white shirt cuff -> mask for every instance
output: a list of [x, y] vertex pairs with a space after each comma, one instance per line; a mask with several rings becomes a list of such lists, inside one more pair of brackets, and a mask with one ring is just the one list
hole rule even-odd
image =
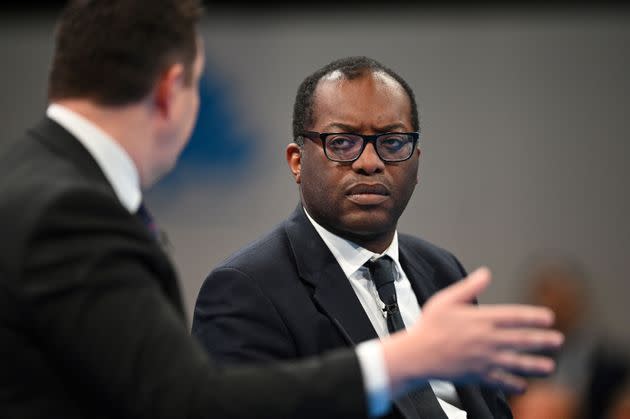
[[381, 344], [377, 338], [357, 345], [356, 350], [363, 378], [365, 391], [367, 396], [368, 410], [370, 417], [375, 417], [384, 415], [391, 409], [391, 393], [390, 384]]

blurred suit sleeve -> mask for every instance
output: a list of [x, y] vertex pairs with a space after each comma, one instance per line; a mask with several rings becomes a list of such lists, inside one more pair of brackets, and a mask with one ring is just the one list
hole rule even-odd
[[[22, 359], [4, 372], [5, 379], [28, 380], [29, 391], [45, 393], [59, 389], [58, 399], [50, 404], [50, 417], [81, 417], [97, 399], [122, 418], [289, 418], [338, 418], [364, 417], [367, 413], [360, 368], [353, 351], [334, 352], [326, 356], [292, 364], [278, 364], [262, 368], [218, 369], [189, 334], [183, 312], [175, 276], [170, 278], [170, 263], [159, 251], [132, 216], [105, 194], [86, 189], [65, 191], [49, 200], [47, 206], [30, 217], [34, 220], [22, 248], [25, 265], [15, 268], [21, 272], [18, 280], [11, 283], [8, 292], [24, 327], [24, 334], [32, 337], [33, 345], [26, 350], [12, 340]], [[52, 371], [39, 377], [28, 376], [19, 366], [27, 364], [46, 366]], [[78, 401], [75, 416], [67, 406]]]

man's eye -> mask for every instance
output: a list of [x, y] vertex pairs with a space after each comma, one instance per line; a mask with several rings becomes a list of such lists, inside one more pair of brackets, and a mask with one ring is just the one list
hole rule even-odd
[[381, 140], [381, 145], [390, 149], [398, 149], [404, 146], [407, 142], [403, 137], [397, 136], [393, 136], [391, 137], [387, 137]]
[[335, 137], [328, 141], [328, 145], [333, 148], [338, 149], [350, 148], [354, 146], [356, 144], [356, 140], [352, 138], [348, 137], [344, 137], [338, 136], [339, 137]]

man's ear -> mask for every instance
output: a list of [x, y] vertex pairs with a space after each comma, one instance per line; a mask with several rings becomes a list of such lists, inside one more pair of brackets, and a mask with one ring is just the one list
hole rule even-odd
[[163, 117], [167, 118], [170, 116], [177, 93], [184, 83], [184, 67], [181, 63], [177, 63], [167, 68], [164, 72], [163, 71], [160, 75], [155, 86], [153, 96], [153, 101], [156, 109]]
[[[419, 175], [419, 167], [418, 170], [416, 174], [416, 180], [415, 184], [418, 185], [420, 180]], [[421, 155], [422, 154], [420, 149], [418, 147], [417, 149], [418, 159], [420, 159]]]
[[302, 148], [298, 144], [294, 143], [290, 143], [286, 149], [286, 159], [289, 167], [294, 178], [296, 183], [299, 184], [301, 183], [301, 162]]

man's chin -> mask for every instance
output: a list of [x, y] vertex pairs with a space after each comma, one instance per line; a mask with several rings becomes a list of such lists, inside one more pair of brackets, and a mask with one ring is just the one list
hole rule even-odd
[[359, 214], [350, 214], [349, 216], [342, 219], [342, 229], [350, 235], [361, 237], [366, 237], [385, 234], [394, 230], [395, 228], [395, 223], [390, 215], [387, 213], [377, 211]]

